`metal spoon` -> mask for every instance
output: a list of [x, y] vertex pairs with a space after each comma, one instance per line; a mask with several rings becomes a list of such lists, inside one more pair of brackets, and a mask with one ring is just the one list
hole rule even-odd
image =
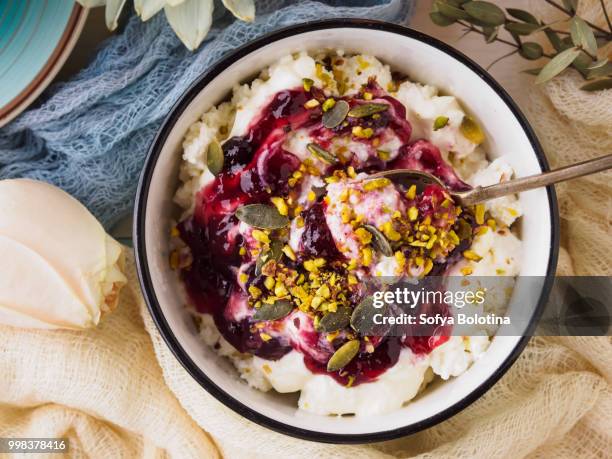
[[[489, 186], [483, 187], [479, 186], [467, 191], [454, 191], [448, 190], [454, 201], [463, 206], [470, 206], [485, 201], [553, 184], [602, 171], [612, 168], [612, 154], [586, 161], [547, 172], [526, 177], [512, 180]], [[379, 172], [370, 176], [366, 180], [385, 177], [406, 184], [417, 184], [417, 189], [431, 183], [436, 184], [446, 189], [446, 185], [438, 178], [426, 172], [408, 169], [396, 169]]]

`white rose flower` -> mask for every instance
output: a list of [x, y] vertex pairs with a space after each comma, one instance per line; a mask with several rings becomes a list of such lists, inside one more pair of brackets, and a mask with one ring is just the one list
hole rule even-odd
[[80, 329], [96, 326], [103, 314], [112, 311], [118, 303], [119, 291], [126, 282], [123, 272], [123, 251], [121, 245], [109, 236], [100, 224], [83, 205], [62, 190], [46, 183], [23, 179], [0, 181], [0, 323], [19, 327], [53, 329], [58, 328]]

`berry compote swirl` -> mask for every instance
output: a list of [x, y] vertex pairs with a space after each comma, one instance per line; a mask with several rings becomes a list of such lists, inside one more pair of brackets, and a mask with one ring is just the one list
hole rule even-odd
[[[245, 135], [227, 139], [222, 145], [224, 159], [222, 171], [197, 193], [194, 214], [178, 225], [180, 237], [191, 251], [192, 263], [180, 271], [189, 296], [199, 312], [211, 314], [222, 336], [239, 351], [275, 361], [293, 350], [303, 353], [305, 365], [313, 372], [328, 374], [341, 384], [352, 385], [372, 381], [397, 362], [402, 348], [407, 347], [417, 354], [426, 354], [448, 339], [449, 330], [431, 330], [431, 336], [416, 336], [408, 332], [402, 336], [360, 336], [345, 319], [337, 330], [321, 327], [327, 314], [342, 312], [348, 316], [364, 297], [360, 280], [363, 275], [375, 276], [372, 259], [381, 258], [365, 224], [378, 227], [392, 249], [397, 268], [408, 276], [442, 275], [461, 251], [471, 244], [472, 221], [467, 211], [456, 207], [444, 189], [431, 184], [419, 193], [384, 182], [371, 184], [359, 180], [375, 172], [393, 168], [406, 168], [426, 171], [438, 177], [452, 190], [464, 190], [469, 188], [443, 159], [437, 147], [423, 139], [411, 140], [412, 130], [403, 105], [385, 92], [372, 80], [359, 94], [350, 97], [328, 98], [314, 85], [277, 92], [252, 122]], [[374, 200], [383, 195], [397, 194], [394, 222], [381, 224], [365, 215], [340, 216], [341, 223], [356, 239], [352, 255], [343, 242], [346, 235], [333, 234], [338, 229], [330, 228], [332, 201], [325, 186], [311, 187], [307, 176], [317, 177], [328, 187], [345, 184], [348, 191], [340, 190], [339, 197], [350, 193]], [[289, 221], [285, 228], [265, 229], [251, 228], [236, 216], [238, 209], [251, 204], [263, 204], [274, 208]], [[286, 150], [287, 138], [299, 131], [308, 133], [313, 159], [307, 160]], [[280, 318], [265, 320], [254, 317], [259, 309], [279, 299], [293, 306]], [[340, 368], [330, 368], [329, 361], [345, 343], [359, 341], [357, 353]], [[392, 154], [380, 151], [380, 141], [392, 137], [398, 145]], [[331, 128], [328, 111], [336, 110], [335, 117], [343, 116], [342, 105], [345, 109], [344, 118]], [[261, 263], [276, 242], [277, 252], [270, 263]], [[337, 147], [338, 138], [348, 140], [341, 154]], [[352, 153], [355, 146], [368, 152], [367, 157]], [[431, 234], [439, 234], [438, 245], [433, 244]], [[420, 233], [424, 229], [433, 229], [427, 237]], [[298, 239], [291, 249], [290, 238]]]

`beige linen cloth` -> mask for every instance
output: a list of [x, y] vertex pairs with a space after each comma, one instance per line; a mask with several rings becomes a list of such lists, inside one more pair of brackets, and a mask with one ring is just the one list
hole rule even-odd
[[[215, 400], [186, 373], [162, 341], [143, 304], [130, 255], [128, 262], [129, 283], [122, 293], [120, 306], [96, 329], [88, 331], [32, 331], [0, 327], [0, 437], [69, 437], [72, 457], [115, 458], [148, 457], [197, 458], [232, 457], [300, 458], [487, 457], [609, 457], [612, 440], [612, 344], [611, 338], [533, 338], [517, 362], [499, 382], [478, 401], [454, 417], [424, 432], [391, 442], [362, 446], [335, 446], [302, 441], [271, 432], [238, 416]], [[612, 152], [612, 90], [589, 94], [576, 89], [582, 80], [570, 71], [538, 91], [527, 85], [529, 96], [523, 105], [537, 130], [553, 167]], [[612, 275], [612, 174], [608, 173], [575, 181], [559, 188], [563, 236], [559, 270], [561, 274]]]

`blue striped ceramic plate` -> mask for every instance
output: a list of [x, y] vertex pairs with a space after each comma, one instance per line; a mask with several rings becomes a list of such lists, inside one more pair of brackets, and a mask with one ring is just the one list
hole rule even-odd
[[71, 51], [82, 28], [86, 15], [86, 10], [75, 4], [74, 0], [0, 0], [0, 126], [6, 123], [32, 102], [51, 81]]

